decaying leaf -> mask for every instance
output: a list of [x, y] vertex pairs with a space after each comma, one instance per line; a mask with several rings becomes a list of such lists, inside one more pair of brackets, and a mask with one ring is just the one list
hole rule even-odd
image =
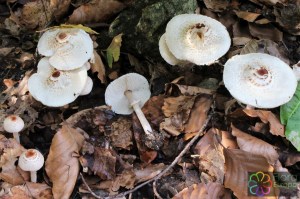
[[187, 95], [192, 96], [200, 94], [214, 94], [215, 92], [215, 90], [207, 89], [196, 86], [190, 86], [182, 85], [174, 83], [167, 83], [165, 87], [165, 92], [166, 94], [171, 96], [182, 95]]
[[284, 127], [280, 122], [279, 120], [271, 111], [259, 110], [244, 109], [243, 111], [249, 116], [252, 117], [259, 117], [263, 123], [269, 123], [270, 127], [270, 132], [274, 135], [285, 137], [284, 132]]
[[260, 15], [261, 14], [251, 12], [243, 11], [235, 11], [235, 12], [238, 17], [243, 19], [249, 22], [254, 22]]
[[20, 185], [12, 187], [11, 190], [12, 196], [11, 194], [11, 199], [29, 199], [33, 198], [42, 199], [49, 199], [53, 198], [52, 191], [51, 193], [51, 188], [47, 185], [46, 184], [38, 183], [27, 182], [23, 185]]
[[229, 1], [219, 0], [204, 0], [205, 6], [209, 9], [215, 12], [220, 12], [226, 10], [226, 9], [229, 5]]
[[120, 1], [114, 0], [93, 0], [83, 5], [82, 5], [76, 9], [75, 9], [73, 13], [70, 17], [69, 19], [69, 23], [73, 23], [75, 24], [82, 23], [80, 24], [88, 23], [103, 22], [107, 20], [114, 15], [119, 12], [126, 7], [126, 5]]
[[252, 36], [256, 37], [260, 39], [269, 39], [275, 41], [282, 41], [283, 37], [283, 33], [278, 29], [274, 26], [270, 24], [264, 24], [262, 25], [253, 23], [249, 23], [249, 30]]
[[98, 33], [89, 27], [85, 26], [84, 26], [81, 24], [61, 24], [58, 26], [53, 26], [49, 28], [44, 29], [38, 32], [42, 32], [56, 28], [64, 29], [73, 28], [81, 29], [86, 32], [90, 34], [100, 34]]
[[190, 187], [188, 187], [184, 189], [174, 196], [172, 199], [211, 199], [216, 198], [229, 199], [231, 198], [231, 195], [229, 191], [224, 188], [222, 184], [209, 182], [209, 183], [205, 184], [207, 183], [194, 184]]
[[[249, 153], [242, 150], [236, 149], [224, 149], [225, 161], [225, 177], [224, 186], [231, 189], [236, 197], [241, 198], [248, 198], [248, 193], [247, 189], [248, 185], [248, 172], [256, 172], [260, 171], [267, 172], [273, 172], [273, 167], [269, 165], [265, 157]], [[267, 197], [273, 199], [277, 198], [275, 192], [273, 197]], [[274, 192], [277, 190], [271, 190]]]
[[30, 175], [29, 172], [25, 172], [20, 169], [18, 171], [18, 169], [15, 165], [16, 160], [17, 162], [17, 158], [14, 159], [2, 166], [2, 169], [0, 175], [0, 179], [13, 185], [20, 185], [24, 183], [30, 179]]
[[101, 58], [99, 54], [94, 50], [94, 61], [95, 62], [91, 63], [91, 69], [93, 73], [98, 72], [97, 76], [101, 82], [101, 83], [105, 83], [107, 82], [106, 80], [106, 76], [105, 65], [103, 63]]
[[124, 187], [128, 189], [132, 189], [134, 187], [135, 181], [135, 174], [133, 170], [125, 170], [120, 174], [119, 174], [113, 182], [111, 189], [116, 192], [117, 191], [118, 191], [120, 187]]
[[240, 148], [241, 149], [248, 152], [253, 154], [258, 155], [265, 157], [270, 165], [274, 165], [277, 160], [278, 160], [279, 156], [274, 146], [262, 140], [243, 132], [232, 125], [231, 126], [232, 130], [232, 134], [237, 137], [237, 142]]
[[21, 145], [14, 139], [7, 139], [4, 135], [0, 134], [0, 149], [1, 153], [0, 160], [0, 168], [4, 166], [6, 164], [12, 161], [14, 162], [15, 161], [17, 157], [19, 157], [25, 150], [22, 145]]
[[123, 35], [122, 33], [114, 37], [111, 43], [107, 49], [106, 55], [107, 57], [107, 61], [110, 68], [112, 68], [112, 64], [113, 62], [117, 62], [119, 60], [121, 44], [122, 40], [122, 35]]
[[136, 181], [135, 183], [137, 184], [148, 180], [154, 177], [163, 171], [166, 167], [167, 166], [162, 163], [158, 164], [151, 164], [144, 168], [140, 168], [139, 166], [135, 166], [134, 169], [134, 170]]
[[83, 144], [84, 138], [77, 130], [66, 125], [63, 125], [61, 129], [57, 132], [53, 138], [45, 165], [45, 169], [49, 177], [53, 184], [53, 188], [52, 190], [54, 198], [69, 198], [74, 188], [77, 178], [80, 169], [78, 160], [79, 152]]
[[[194, 153], [200, 156], [197, 159], [199, 170], [201, 174], [200, 178], [202, 182], [208, 183], [209, 182], [215, 182], [223, 184], [224, 174], [224, 161], [225, 163], [222, 146], [218, 143], [216, 136], [217, 136], [216, 131], [215, 129], [210, 129], [200, 140], [196, 145], [194, 149]], [[202, 175], [205, 173], [207, 175]]]

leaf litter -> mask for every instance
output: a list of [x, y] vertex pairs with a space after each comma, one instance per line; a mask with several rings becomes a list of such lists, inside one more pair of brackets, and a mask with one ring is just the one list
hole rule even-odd
[[[27, 81], [32, 72], [31, 68], [37, 58], [34, 51], [36, 40], [32, 38], [20, 48], [18, 41], [26, 40], [29, 34], [21, 35], [23, 30], [46, 30], [51, 22], [61, 23], [67, 21], [76, 25], [65, 24], [65, 28], [79, 26], [88, 32], [95, 33], [92, 29], [78, 24], [95, 27], [100, 36], [106, 26], [123, 8], [131, 6], [131, 1], [109, 1], [106, 5], [101, 1], [46, 1], [7, 1], [12, 14], [0, 25], [7, 31], [0, 31], [3, 37], [0, 53], [17, 66], [24, 75], [14, 77], [10, 71], [16, 71], [15, 66], [3, 61], [6, 67], [5, 71], [9, 76], [0, 73], [6, 88], [1, 95], [0, 123], [7, 114], [19, 114], [25, 121], [26, 126], [21, 135], [21, 146], [17, 143], [0, 127], [1, 134], [0, 141], [1, 188], [0, 197], [7, 198], [74, 198], [79, 195], [83, 198], [111, 198], [116, 195], [120, 198], [130, 197], [141, 198], [248, 198], [247, 187], [247, 172], [252, 171], [262, 171], [266, 172], [281, 171], [289, 173], [297, 173], [300, 160], [297, 127], [299, 109], [297, 95], [287, 104], [278, 109], [263, 110], [259, 109], [254, 110], [242, 109], [240, 104], [233, 100], [222, 84], [220, 72], [213, 71], [213, 66], [193, 66], [191, 70], [200, 80], [213, 76], [217, 83], [212, 87], [194, 80], [181, 68], [154, 70], [146, 69], [150, 65], [155, 68], [154, 63], [130, 52], [123, 53], [122, 40], [127, 40], [126, 35], [118, 35], [106, 44], [95, 49], [95, 59], [90, 73], [97, 88], [103, 88], [108, 81], [128, 72], [139, 71], [150, 79], [154, 93], [161, 93], [150, 98], [142, 110], [158, 136], [152, 140], [147, 139], [136, 115], [122, 116], [113, 113], [108, 106], [99, 106], [104, 104], [103, 93], [94, 91], [97, 103], [88, 105], [88, 109], [82, 110], [80, 100], [60, 109], [46, 108], [32, 99], [26, 87]], [[300, 60], [299, 49], [299, 8], [299, 3], [276, 0], [227, 1], [213, 0], [207, 1], [199, 1], [199, 13], [208, 15], [222, 22], [231, 32], [233, 44], [228, 53], [218, 64], [222, 66], [226, 59], [236, 54], [262, 52], [278, 57], [290, 65], [296, 64]], [[15, 166], [19, 155], [29, 146], [40, 149], [45, 156], [44, 174], [38, 173], [39, 183], [30, 183], [28, 173]], [[273, 199], [290, 190], [272, 189]], [[164, 79], [165, 89], [161, 86], [160, 78]], [[47, 146], [44, 140], [50, 140]], [[184, 77], [187, 81], [183, 84]]]

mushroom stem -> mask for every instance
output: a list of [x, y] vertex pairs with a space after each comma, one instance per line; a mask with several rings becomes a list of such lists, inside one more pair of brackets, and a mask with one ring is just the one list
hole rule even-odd
[[14, 139], [19, 143], [20, 143], [19, 133], [18, 132], [14, 132], [13, 135]]
[[152, 129], [149, 123], [141, 109], [139, 105], [139, 100], [135, 100], [132, 95], [132, 92], [130, 91], [125, 91], [124, 95], [128, 98], [129, 102], [134, 110], [143, 128], [144, 132], [148, 135], [152, 133]]
[[32, 182], [36, 183], [37, 181], [37, 172], [35, 171], [30, 171], [31, 182]]

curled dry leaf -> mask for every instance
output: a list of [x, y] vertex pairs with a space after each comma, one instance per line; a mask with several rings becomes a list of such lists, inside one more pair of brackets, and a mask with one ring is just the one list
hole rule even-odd
[[269, 164], [274, 165], [277, 160], [278, 160], [279, 156], [279, 155], [275, 149], [275, 147], [268, 143], [262, 140], [243, 132], [232, 125], [231, 126], [232, 130], [232, 134], [237, 137], [237, 142], [240, 148], [241, 149], [248, 152], [253, 154], [262, 156], [266, 158]]
[[12, 187], [11, 190], [11, 196], [8, 196], [8, 198], [15, 199], [29, 199], [33, 198], [42, 199], [49, 199], [53, 198], [52, 191], [51, 193], [51, 188], [47, 185], [46, 184], [38, 183], [27, 182], [23, 185], [20, 185]]
[[106, 77], [105, 65], [103, 63], [101, 58], [99, 54], [94, 50], [94, 61], [95, 62], [91, 63], [91, 69], [93, 73], [98, 72], [97, 76], [98, 78], [101, 82], [101, 83], [105, 84], [107, 82]]
[[[199, 170], [201, 174], [200, 179], [201, 177], [201, 181], [206, 183], [209, 182], [217, 182], [223, 184], [224, 174], [224, 161], [225, 163], [222, 147], [218, 142], [216, 136], [217, 136], [216, 131], [216, 129], [210, 129], [200, 140], [196, 145], [194, 149], [194, 153], [198, 155], [199, 155], [198, 164]], [[202, 175], [205, 173], [207, 175]]]
[[147, 166], [144, 168], [138, 167], [140, 166], [135, 166], [134, 169], [134, 173], [136, 177], [135, 177], [136, 179], [135, 184], [137, 184], [148, 180], [151, 179], [163, 171], [166, 167], [167, 166], [162, 163], [158, 163], [160, 164], [151, 164]]
[[128, 150], [130, 149], [130, 147], [133, 143], [132, 141], [133, 137], [133, 133], [131, 129], [132, 127], [132, 123], [130, 119], [125, 117], [121, 117], [119, 118], [111, 124], [111, 131], [109, 134], [105, 134], [110, 138], [111, 142], [111, 144], [115, 147], [122, 148]]
[[103, 22], [107, 20], [114, 15], [119, 12], [127, 6], [123, 3], [119, 1], [115, 0], [93, 0], [89, 2], [89, 3], [81, 5], [81, 6], [74, 10], [73, 14], [69, 18], [68, 22], [74, 24], [81, 24], [88, 23]]
[[[260, 171], [267, 172], [273, 172], [273, 167], [269, 165], [265, 157], [258, 155], [252, 154], [248, 152], [242, 150], [236, 149], [224, 149], [225, 161], [225, 175], [224, 186], [231, 189], [234, 193], [237, 198], [248, 198], [248, 193], [247, 189], [248, 185], [248, 172], [256, 172]], [[267, 197], [273, 199], [277, 198], [275, 193], [271, 193], [275, 197]], [[277, 190], [271, 190], [276, 191]]]
[[53, 138], [50, 148], [49, 154], [46, 161], [45, 166], [46, 172], [53, 184], [53, 188], [52, 190], [54, 198], [69, 198], [74, 188], [80, 168], [78, 159], [79, 153], [84, 141], [84, 138], [77, 130], [66, 125], [63, 125], [61, 129], [57, 132]]
[[194, 184], [190, 187], [184, 189], [174, 196], [172, 199], [212, 199], [216, 198], [229, 199], [231, 198], [231, 193], [227, 190], [224, 188], [222, 184], [209, 182], [210, 183], [204, 184], [206, 183]]
[[243, 19], [249, 22], [254, 22], [260, 15], [261, 14], [251, 12], [243, 11], [235, 11], [235, 12], [238, 17]]
[[270, 111], [260, 110], [245, 109], [243, 110], [248, 116], [253, 117], [259, 117], [263, 123], [269, 123], [270, 127], [270, 132], [274, 135], [285, 137], [284, 131], [284, 127], [280, 122], [278, 118]]

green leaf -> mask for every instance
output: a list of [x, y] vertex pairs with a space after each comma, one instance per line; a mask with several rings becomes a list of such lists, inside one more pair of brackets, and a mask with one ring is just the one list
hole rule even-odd
[[111, 43], [107, 49], [106, 53], [107, 59], [108, 64], [110, 68], [112, 68], [112, 64], [113, 62], [117, 62], [119, 60], [120, 54], [120, 50], [122, 39], [122, 35], [123, 35], [122, 33], [114, 37]]
[[287, 103], [281, 106], [280, 109], [280, 115], [281, 123], [287, 126], [285, 128], [285, 133], [286, 137], [293, 145], [299, 152], [300, 150], [300, 100], [300, 84], [299, 82], [295, 93], [291, 100]]
[[[291, 100], [287, 103], [281, 106], [280, 109], [280, 119], [282, 124], [286, 125], [290, 117], [291, 117], [295, 114], [298, 109], [299, 112], [300, 104], [300, 84], [299, 82], [295, 93]], [[300, 118], [300, 117], [298, 118], [299, 120]]]

